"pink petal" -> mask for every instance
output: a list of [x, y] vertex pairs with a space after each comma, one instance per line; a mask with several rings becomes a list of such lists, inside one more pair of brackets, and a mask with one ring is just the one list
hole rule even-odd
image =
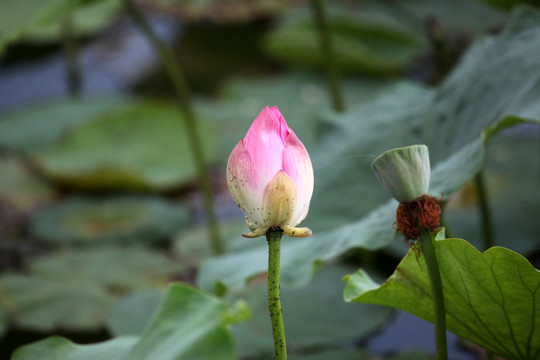
[[243, 141], [240, 141], [233, 150], [228, 160], [227, 169], [227, 180], [230, 192], [235, 202], [249, 219], [257, 225], [262, 225], [262, 212], [264, 192], [255, 187], [249, 185], [250, 180], [255, 176], [257, 172], [252, 163], [251, 158], [244, 146]]
[[281, 124], [281, 131], [280, 135], [281, 135], [282, 141], [285, 145], [287, 139], [289, 135], [292, 131], [288, 126], [285, 120], [285, 119], [280, 112], [277, 106], [273, 106], [271, 109], [278, 118]]
[[288, 128], [286, 122], [277, 109], [273, 110], [266, 106], [253, 122], [245, 137], [242, 141], [245, 148], [250, 157], [253, 170], [249, 175], [248, 179], [249, 185], [258, 193], [263, 194], [267, 185], [282, 168], [282, 154], [284, 147], [284, 142], [283, 138], [288, 132]]
[[312, 196], [314, 184], [314, 177], [312, 164], [308, 152], [295, 133], [291, 130], [283, 152], [283, 169], [295, 183], [297, 192], [296, 200], [296, 204], [293, 215], [291, 218], [291, 225], [296, 226], [305, 218], [309, 209], [309, 204]]

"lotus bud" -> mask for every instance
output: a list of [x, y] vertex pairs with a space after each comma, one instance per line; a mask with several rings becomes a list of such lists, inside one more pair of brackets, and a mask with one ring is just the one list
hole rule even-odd
[[375, 159], [372, 163], [372, 168], [379, 181], [390, 194], [394, 198], [400, 202], [409, 202], [424, 195], [428, 190], [430, 179], [430, 168], [428, 148], [424, 145], [413, 145], [410, 146], [392, 149], [387, 151]]
[[311, 236], [311, 229], [295, 227], [305, 219], [308, 212], [314, 184], [313, 169], [310, 158], [303, 144], [289, 127], [277, 107], [264, 107], [260, 114], [256, 117], [246, 135], [234, 148], [229, 158], [227, 166], [227, 180], [230, 191], [235, 202], [244, 213], [247, 226], [252, 231], [242, 236], [249, 237], [264, 236], [268, 230], [282, 230], [286, 235], [298, 237]]

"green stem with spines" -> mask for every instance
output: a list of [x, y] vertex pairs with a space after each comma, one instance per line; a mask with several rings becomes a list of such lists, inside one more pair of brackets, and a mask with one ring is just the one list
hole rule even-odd
[[436, 347], [436, 360], [447, 360], [446, 322], [444, 298], [441, 278], [437, 259], [434, 247], [434, 238], [433, 233], [426, 231], [422, 231], [420, 235], [420, 242], [427, 268], [431, 286], [434, 314], [435, 335]]
[[281, 231], [277, 231], [269, 230], [266, 234], [267, 241], [269, 246], [268, 269], [267, 290], [268, 288], [268, 303], [273, 335], [275, 360], [287, 360], [287, 353], [285, 333], [282, 315], [282, 312], [280, 296], [280, 247], [282, 235]]
[[214, 208], [214, 203], [212, 189], [210, 182], [207, 176], [207, 166], [203, 148], [201, 138], [198, 132], [197, 120], [192, 102], [191, 92], [183, 72], [172, 52], [159, 37], [150, 24], [144, 15], [132, 0], [124, 0], [124, 6], [136, 25], [148, 40], [160, 58], [168, 74], [173, 86], [180, 108], [184, 115], [183, 118], [187, 133], [193, 157], [197, 171], [197, 175], [203, 198], [204, 211], [206, 216], [212, 249], [214, 254], [218, 255], [224, 253], [224, 247], [221, 240], [217, 219]]
[[324, 8], [324, 0], [312, 0], [312, 5], [314, 16], [317, 26], [321, 51], [322, 60], [326, 70], [333, 109], [337, 112], [344, 112], [345, 108], [340, 81], [340, 76], [339, 69], [336, 63], [333, 50], [330, 33], [328, 26]]

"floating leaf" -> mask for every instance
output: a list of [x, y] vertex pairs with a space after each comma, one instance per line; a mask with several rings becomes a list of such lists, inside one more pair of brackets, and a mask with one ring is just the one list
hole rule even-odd
[[[342, 287], [339, 280], [351, 267], [339, 266], [331, 266], [321, 270], [310, 284], [306, 287], [294, 289], [282, 286], [281, 297], [284, 310], [283, 314], [287, 337], [287, 344], [292, 349], [300, 349], [315, 346], [322, 348], [334, 346], [337, 342], [346, 340], [359, 341], [366, 338], [387, 323], [393, 313], [382, 307], [365, 307], [356, 309], [344, 303], [340, 294]], [[240, 355], [244, 357], [260, 359], [273, 359], [273, 349], [272, 336], [268, 313], [268, 302], [266, 290], [266, 282], [255, 284], [241, 292], [233, 294], [233, 298], [245, 299], [249, 304], [253, 314], [251, 319], [247, 322], [234, 326], [232, 330], [238, 344]]]
[[152, 315], [159, 306], [165, 296], [164, 292], [157, 290], [148, 290], [133, 293], [121, 299], [111, 308], [107, 324], [108, 329], [114, 336], [137, 335], [141, 335], [151, 319]]
[[[36, 156], [35, 161], [46, 176], [66, 186], [85, 189], [129, 189], [162, 191], [177, 188], [194, 179], [196, 172], [191, 151], [182, 116], [177, 106], [167, 103], [148, 102], [138, 101], [101, 115], [95, 120], [72, 131], [53, 147]], [[212, 155], [213, 132], [204, 127], [200, 131], [208, 155]]]
[[189, 212], [182, 206], [158, 198], [142, 197], [112, 197], [103, 199], [75, 198], [66, 200], [55, 206], [43, 210], [37, 214], [33, 221], [31, 230], [38, 237], [51, 242], [85, 243], [138, 242], [150, 242], [164, 239], [179, 229], [189, 221]]
[[69, 0], [54, 0], [46, 1], [24, 0], [8, 0], [0, 2], [0, 55], [3, 52], [5, 47], [11, 42], [17, 39], [25, 29], [32, 27], [45, 26], [60, 22], [75, 8], [79, 1]]
[[[328, 27], [331, 33], [334, 54], [336, 63], [341, 69], [346, 70], [374, 74], [392, 74], [401, 71], [419, 52], [423, 44], [422, 39], [404, 27], [381, 17], [377, 18], [355, 15], [349, 10], [340, 12], [329, 12], [327, 16]], [[301, 15], [296, 14], [293, 21], [285, 22], [267, 36], [263, 44], [265, 51], [279, 60], [295, 65], [314, 67], [322, 67], [323, 62], [317, 27], [311, 14]]]
[[192, 287], [184, 285], [172, 285], [168, 293], [138, 342], [126, 356], [131, 360], [144, 360], [148, 359], [175, 360], [209, 359], [222, 360], [235, 358], [235, 351], [226, 325], [244, 319], [246, 314], [232, 308], [226, 303], [219, 299], [204, 293]]
[[231, 360], [236, 358], [234, 348], [226, 326], [232, 322], [239, 320], [243, 315], [221, 300], [206, 294], [190, 286], [178, 284], [170, 285], [164, 299], [143, 334], [139, 337], [133, 336], [121, 337], [102, 343], [87, 345], [77, 345], [64, 338], [52, 337], [23, 347], [17, 350], [13, 356], [12, 360], [27, 360], [44, 359], [67, 360], [103, 359], [112, 360], [145, 360], [149, 359], [170, 360], [193, 360], [198, 359]]
[[[73, 24], [73, 32], [72, 36], [78, 37], [91, 35], [101, 30], [111, 22], [121, 9], [121, 1], [115, 0], [95, 0], [93, 1], [82, 1], [70, 14]], [[34, 25], [24, 29], [19, 40], [24, 42], [35, 43], [41, 43], [61, 40], [63, 35], [62, 32], [62, 21]]]
[[[334, 346], [336, 341], [345, 340], [357, 341], [371, 334], [389, 320], [392, 313], [388, 308], [367, 306], [355, 309], [343, 302], [341, 295], [342, 286], [338, 280], [352, 268], [342, 266], [333, 266], [323, 269], [309, 286], [299, 289], [282, 288], [282, 301], [285, 307], [284, 316], [288, 342], [292, 350], [313, 345], [323, 346], [328, 345]], [[231, 330], [235, 338], [241, 356], [260, 359], [273, 358], [271, 335], [267, 306], [266, 286], [260, 282], [241, 292], [229, 295], [228, 299], [241, 299], [247, 301], [253, 315], [248, 322], [235, 325]], [[120, 301], [113, 307], [109, 320], [109, 329], [117, 336], [142, 334], [143, 325], [158, 306], [163, 293], [156, 291], [146, 291], [133, 294]], [[288, 355], [292, 358], [305, 359], [295, 351]], [[312, 318], [317, 318], [317, 323], [305, 321]], [[362, 323], [358, 323], [357, 318], [363, 319]], [[351, 354], [360, 354], [356, 349]], [[320, 309], [333, 309], [327, 312]]]
[[[540, 359], [540, 337], [534, 334], [540, 325], [540, 318], [535, 309], [540, 306], [540, 273], [522, 256], [508, 249], [497, 247], [492, 248], [481, 254], [471, 245], [462, 239], [447, 239], [435, 241], [435, 249], [439, 262], [444, 292], [448, 329], [502, 357], [510, 359]], [[346, 301], [365, 302], [399, 308], [429, 321], [433, 321], [433, 306], [427, 269], [423, 255], [419, 255], [411, 248], [392, 276], [383, 284], [379, 286], [362, 270], [346, 278], [347, 284], [344, 295]]]
[[93, 283], [80, 283], [71, 279], [49, 279], [41, 277], [11, 274], [4, 274], [0, 279], [0, 288], [2, 293], [0, 297], [0, 305], [5, 309], [9, 321], [21, 327], [42, 331], [50, 331], [54, 329], [79, 329], [96, 330], [105, 322], [108, 309], [114, 301], [113, 297], [102, 287]]
[[16, 351], [12, 357], [12, 360], [54, 359], [55, 360], [93, 360], [97, 359], [120, 360], [137, 341], [137, 337], [120, 337], [99, 344], [87, 345], [78, 345], [73, 343], [68, 339], [57, 336], [53, 336], [46, 339], [23, 347]]
[[49, 101], [32, 105], [3, 114], [0, 124], [0, 146], [14, 151], [38, 151], [53, 144], [78, 126], [91, 121], [102, 114], [115, 108], [125, 106], [128, 100], [117, 96], [97, 97], [78, 99], [59, 100]]
[[[440, 90], [434, 92], [410, 85], [399, 85], [374, 100], [374, 105], [366, 104], [356, 110], [335, 119], [334, 123], [343, 123], [342, 128], [330, 132], [319, 143], [321, 151], [312, 155], [317, 180], [310, 211], [304, 224], [315, 231], [311, 238], [288, 240], [283, 244], [282, 275], [284, 284], [299, 285], [308, 282], [319, 262], [329, 260], [356, 246], [371, 250], [380, 249], [396, 238], [391, 225], [394, 221], [397, 203], [391, 202], [376, 207], [386, 199], [383, 188], [378, 186], [369, 166], [372, 158], [390, 148], [424, 142], [429, 146], [432, 163], [431, 194], [449, 196], [481, 169], [485, 145], [492, 136], [506, 128], [527, 121], [540, 122], [540, 108], [537, 101], [540, 90], [539, 74], [540, 56], [530, 56], [531, 46], [540, 50], [540, 11], [531, 9], [522, 9], [515, 13], [508, 29], [501, 35], [483, 42], [466, 58]], [[203, 288], [211, 289], [217, 283], [236, 289], [243, 287], [250, 278], [266, 269], [266, 252], [262, 250], [251, 250], [209, 259], [203, 264], [198, 281]], [[453, 113], [460, 113], [459, 132], [449, 127], [453, 137], [448, 139], [446, 148], [439, 144], [446, 133], [439, 119]], [[521, 83], [508, 80], [509, 69], [515, 69], [515, 61], [524, 61], [520, 71]], [[497, 61], [486, 63], [484, 54], [506, 53], [511, 50], [513, 55], [497, 56]], [[509, 87], [514, 96], [508, 101]], [[506, 108], [500, 109], [499, 103], [507, 104]], [[493, 110], [493, 104], [497, 104], [497, 114]], [[447, 96], [453, 101], [443, 101]], [[500, 85], [492, 88], [492, 82]], [[434, 112], [433, 103], [438, 104]]]
[[10, 204], [20, 211], [24, 212], [28, 211], [37, 206], [51, 201], [54, 195], [53, 191], [48, 184], [30, 172], [21, 162], [11, 158], [0, 158], [0, 201], [4, 201]]
[[29, 275], [11, 274], [3, 274], [0, 278], [0, 306], [5, 310], [10, 321], [20, 326], [37, 330], [48, 331], [59, 328], [68, 329], [96, 329], [104, 325], [110, 307], [118, 297], [135, 289], [154, 288], [162, 286], [173, 274], [179, 270], [178, 266], [165, 256], [150, 250], [135, 248], [100, 248], [77, 251], [65, 251], [34, 259], [29, 265]]

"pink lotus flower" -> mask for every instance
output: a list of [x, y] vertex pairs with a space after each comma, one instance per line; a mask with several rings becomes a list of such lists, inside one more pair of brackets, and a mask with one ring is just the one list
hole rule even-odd
[[296, 228], [304, 219], [307, 215], [314, 185], [314, 178], [312, 164], [306, 149], [296, 135], [289, 127], [276, 106], [270, 108], [266, 106], [253, 122], [244, 139], [239, 142], [233, 150], [229, 158], [227, 166], [227, 175], [228, 185], [234, 200], [246, 216], [246, 223], [252, 232], [242, 235], [248, 237], [264, 236], [269, 229], [281, 229], [286, 235], [298, 237], [311, 235], [311, 230], [307, 228]]

